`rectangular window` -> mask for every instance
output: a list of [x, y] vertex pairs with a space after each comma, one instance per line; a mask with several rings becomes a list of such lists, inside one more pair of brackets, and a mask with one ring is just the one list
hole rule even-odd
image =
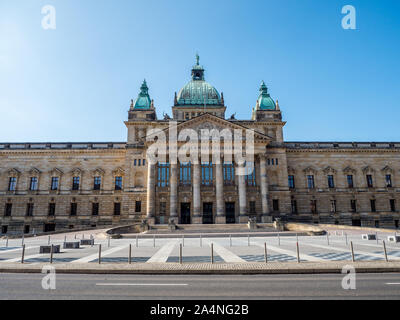
[[9, 217], [11, 216], [12, 212], [12, 204], [10, 203], [6, 203], [5, 207], [4, 216]]
[[334, 180], [334, 176], [332, 175], [328, 175], [327, 180], [328, 178], [328, 188], [333, 188], [335, 187]]
[[94, 176], [94, 183], [93, 190], [100, 190], [101, 186], [101, 178], [100, 176], [96, 176], [95, 178]]
[[55, 212], [56, 204], [54, 203], [49, 203], [48, 212], [48, 216], [55, 216]]
[[390, 199], [390, 206], [391, 212], [396, 212], [395, 199]]
[[17, 178], [15, 177], [10, 177], [9, 180], [8, 191], [14, 191], [16, 190]]
[[2, 226], [1, 228], [1, 232], [2, 234], [6, 234], [8, 231], [8, 226], [4, 225], [6, 226]]
[[138, 159], [138, 166], [141, 166], [141, 159]]
[[51, 182], [51, 189], [52, 191], [57, 190], [58, 190], [59, 186], [59, 178], [57, 177], [52, 177]]
[[246, 165], [245, 170], [247, 171], [245, 177], [246, 182], [247, 186], [256, 186], [256, 172], [254, 164], [254, 162], [252, 163], [246, 163]]
[[72, 190], [79, 190], [80, 182], [80, 177], [73, 177]]
[[27, 205], [26, 212], [26, 216], [28, 217], [32, 217], [33, 215], [34, 204], [32, 203], [28, 203]]
[[122, 190], [122, 181], [123, 181], [121, 176], [117, 176], [116, 178], [115, 176], [115, 190]]
[[336, 204], [336, 200], [331, 200], [331, 213], [336, 213], [337, 209]]
[[386, 187], [390, 188], [391, 186], [392, 188], [392, 181], [390, 173], [389, 175], [388, 173], [385, 177]]
[[119, 216], [121, 212], [121, 203], [114, 203], [114, 214], [115, 216]]
[[213, 183], [213, 169], [212, 162], [204, 162], [202, 163], [201, 164], [201, 170], [202, 184], [207, 186], [211, 186]]
[[371, 208], [371, 212], [376, 212], [376, 201], [375, 199], [371, 199], [370, 202]]
[[275, 164], [278, 165], [278, 158], [276, 158], [275, 161], [276, 161]]
[[92, 215], [94, 216], [98, 216], [99, 214], [99, 203], [92, 203]]
[[134, 166], [137, 166], [137, 159], [134, 159]]
[[357, 210], [356, 200], [350, 200], [351, 210], [352, 212], [356, 212]]
[[254, 201], [250, 201], [249, 204], [249, 213], [251, 214], [255, 214], [256, 212], [256, 202]]
[[70, 209], [70, 215], [72, 216], [76, 216], [77, 214], [77, 203], [73, 202], [72, 204], [71, 202]]
[[186, 163], [180, 163], [180, 184], [185, 185], [191, 185], [191, 166], [190, 162]]
[[307, 175], [307, 185], [309, 189], [313, 189], [315, 188], [314, 179], [314, 175]]
[[235, 168], [233, 163], [231, 162], [227, 162], [223, 164], [223, 172], [224, 184], [227, 185], [234, 185], [235, 183]]
[[295, 180], [294, 175], [289, 175], [288, 177], [288, 181], [289, 187], [290, 189], [294, 189], [295, 187]]
[[311, 212], [312, 214], [316, 214], [317, 212], [317, 200], [311, 200], [310, 202]]
[[30, 182], [30, 186], [29, 190], [32, 191], [36, 191], [38, 188], [38, 178], [36, 177], [31, 177]]
[[348, 188], [352, 188], [354, 187], [353, 176], [354, 175], [347, 175], [347, 178]]
[[297, 205], [297, 201], [293, 199], [291, 201], [291, 213], [293, 214], [297, 214], [298, 212]]
[[366, 175], [367, 185], [368, 188], [372, 188], [373, 186], [373, 182], [372, 175]]
[[279, 212], [279, 200], [277, 199], [273, 199], [273, 211], [277, 212], [278, 210]]
[[169, 163], [163, 163], [159, 162], [158, 164], [157, 173], [157, 183], [158, 187], [165, 187], [169, 186], [170, 170]]
[[160, 202], [160, 216], [165, 216], [166, 214], [166, 202]]
[[146, 164], [146, 159], [143, 159], [142, 161], [142, 165], [145, 166]]
[[135, 204], [135, 211], [136, 213], [140, 213], [142, 211], [141, 208], [141, 201], [136, 201]]

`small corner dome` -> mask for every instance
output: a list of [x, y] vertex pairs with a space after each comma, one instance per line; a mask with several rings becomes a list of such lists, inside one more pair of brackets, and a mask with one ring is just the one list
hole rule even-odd
[[276, 110], [276, 105], [273, 99], [271, 98], [269, 92], [268, 94], [268, 89], [263, 80], [260, 87], [260, 93], [259, 97], [257, 101], [257, 106], [259, 110]]
[[146, 81], [144, 80], [141, 86], [140, 90], [141, 90], [137, 98], [134, 102], [133, 105], [133, 109], [150, 109], [151, 107], [151, 101], [150, 97], [148, 93], [148, 89]]

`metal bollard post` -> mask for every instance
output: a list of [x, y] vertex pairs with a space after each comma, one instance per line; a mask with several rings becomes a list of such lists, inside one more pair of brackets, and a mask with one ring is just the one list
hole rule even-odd
[[298, 242], [298, 233], [296, 233], [296, 242]]
[[101, 244], [99, 244], [99, 251], [98, 255], [99, 253], [98, 259], [98, 263], [101, 264]]
[[327, 244], [330, 245], [329, 238], [329, 233], [327, 233]]
[[185, 243], [185, 239], [183, 234], [182, 239], [182, 245], [184, 248]]
[[75, 233], [74, 238], [76, 241], [76, 235]]
[[267, 254], [267, 249], [266, 242], [264, 242], [264, 249], [265, 263], [269, 262], [268, 261]]
[[6, 246], [8, 249], [8, 242], [9, 240], [7, 235], [6, 240]]
[[108, 247], [110, 247], [110, 236], [108, 236]]
[[82, 239], [84, 239], [84, 234], [82, 234]]
[[153, 235], [153, 246], [154, 248], [156, 243], [155, 236], [156, 235]]
[[378, 237], [378, 233], [376, 231], [376, 240], [377, 244], [379, 244]]
[[22, 234], [22, 244], [21, 244], [23, 247], [24, 243], [24, 234]]
[[136, 235], [136, 247], [138, 247], [138, 235]]
[[300, 263], [299, 247], [299, 246], [298, 242], [296, 242], [296, 246], [297, 256], [297, 262]]
[[250, 246], [250, 235], [248, 233], [248, 246]]
[[52, 243], [50, 253], [50, 264], [52, 264], [53, 263], [53, 259], [54, 247]]
[[350, 241], [351, 252], [352, 258], [352, 262], [355, 262], [355, 256], [354, 252], [353, 243], [354, 242]]
[[64, 242], [66, 242], [67, 238], [65, 234], [64, 238]]
[[278, 231], [278, 244], [280, 247], [280, 233]]
[[182, 264], [182, 244], [180, 244], [179, 253], [179, 263]]
[[214, 261], [214, 256], [213, 247], [213, 243], [211, 243], [211, 262], [213, 265]]
[[130, 265], [132, 260], [131, 257], [131, 244], [129, 244], [129, 253], [128, 258], [128, 262]]
[[202, 235], [200, 233], [200, 247], [202, 247]]
[[383, 247], [384, 251], [385, 261], [388, 262], [388, 259], [386, 245], [384, 239], [383, 241]]
[[24, 263], [25, 249], [25, 244], [23, 244], [22, 247], [22, 252], [21, 263], [23, 264]]
[[48, 236], [48, 245], [50, 245], [50, 236]]
[[230, 235], [230, 247], [232, 247], [232, 235]]
[[345, 235], [345, 240], [347, 246], [348, 244], [347, 233], [343, 234]]

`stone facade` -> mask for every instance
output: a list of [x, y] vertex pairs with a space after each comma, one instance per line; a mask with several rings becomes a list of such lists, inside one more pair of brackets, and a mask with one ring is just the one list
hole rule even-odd
[[[399, 227], [400, 143], [284, 142], [282, 132], [284, 124], [278, 102], [271, 99], [264, 84], [260, 87], [260, 94], [250, 120], [238, 120], [233, 116], [225, 119], [224, 97], [204, 80], [204, 69], [197, 64], [192, 69], [192, 81], [176, 94], [171, 118], [166, 114], [163, 120], [157, 120], [154, 103], [148, 95], [147, 83], [143, 84], [138, 99], [132, 102], [125, 124], [128, 132], [127, 142], [107, 143], [0, 143], [0, 216], [1, 233], [39, 232], [86, 227], [97, 227], [128, 224], [147, 219], [150, 223], [165, 224], [172, 220], [176, 223], [244, 223], [251, 217], [266, 222], [278, 217], [284, 220], [386, 227]], [[201, 163], [189, 163], [189, 181], [182, 181], [182, 164], [168, 164], [166, 184], [159, 184], [159, 163], [152, 163], [147, 157], [150, 129], [168, 129], [171, 120], [176, 122], [177, 135], [184, 129], [199, 130], [203, 128], [227, 129], [254, 132], [255, 167], [254, 182], [237, 175], [228, 181], [224, 158], [220, 164], [212, 164], [210, 183], [203, 184], [203, 169]], [[232, 163], [237, 171], [239, 163]]]

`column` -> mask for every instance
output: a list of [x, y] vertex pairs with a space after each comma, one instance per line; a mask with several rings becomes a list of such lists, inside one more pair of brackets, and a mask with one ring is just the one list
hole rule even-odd
[[177, 209], [178, 193], [178, 165], [177, 163], [173, 164], [171, 162], [171, 167], [170, 188], [170, 222], [173, 221], [177, 224], [178, 222], [178, 213]]
[[244, 173], [245, 168], [244, 164], [240, 164], [237, 169], [238, 175], [238, 179], [239, 207], [240, 209], [239, 214], [240, 212], [239, 221], [241, 223], [247, 223], [248, 221], [247, 208], [246, 185], [245, 176], [245, 171]]
[[147, 200], [146, 217], [149, 224], [155, 224], [155, 194], [156, 196], [155, 187], [156, 166], [154, 162], [153, 164], [148, 158], [147, 161], [148, 166], [147, 179]]
[[216, 169], [216, 204], [217, 210], [216, 223], [219, 224], [217, 223], [225, 224], [226, 222], [226, 218], [224, 208], [224, 193], [223, 189], [224, 185], [223, 176], [223, 166], [221, 162], [220, 163], [216, 163], [215, 167]]
[[200, 172], [200, 165], [197, 161], [197, 163], [193, 163], [193, 217], [192, 222], [195, 224], [201, 224], [202, 222], [201, 207], [201, 200], [200, 185], [201, 181]]
[[265, 155], [261, 155], [260, 158], [260, 178], [261, 188], [262, 210], [262, 222], [272, 222], [272, 218], [269, 215], [268, 193], [268, 189], [267, 168], [266, 159]]

